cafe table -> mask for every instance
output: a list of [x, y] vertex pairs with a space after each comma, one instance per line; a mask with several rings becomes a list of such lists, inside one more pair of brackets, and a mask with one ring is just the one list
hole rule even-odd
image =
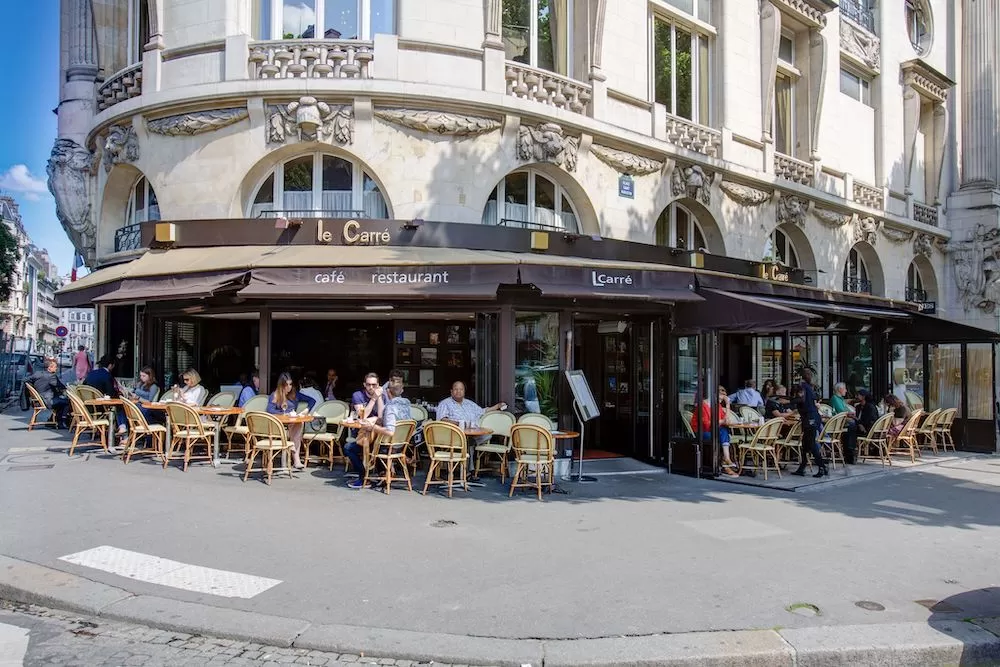
[[[284, 414], [279, 414], [271, 415], [287, 427], [298, 424], [304, 424], [312, 422], [314, 417], [309, 413], [300, 415]], [[282, 466], [278, 472], [288, 470], [290, 470], [290, 463], [288, 459], [289, 453], [287, 449], [282, 452]]]
[[[203, 416], [218, 418], [213, 429], [213, 459], [211, 464], [215, 467], [219, 467], [221, 463], [220, 454], [220, 436], [222, 429], [221, 418], [241, 414], [243, 410], [237, 407], [206, 406], [194, 408], [196, 412]], [[172, 433], [169, 416], [167, 408], [171, 401], [152, 402], [141, 401], [140, 405], [146, 409], [162, 411], [165, 413], [165, 423], [168, 436], [167, 449], [169, 452], [169, 446]]]
[[117, 448], [114, 439], [117, 434], [117, 418], [116, 411], [121, 408], [122, 404], [121, 400], [108, 397], [103, 397], [84, 401], [85, 408], [108, 408], [109, 422], [108, 448], [113, 451]]
[[[478, 478], [470, 476], [470, 472], [474, 467], [474, 446], [470, 449], [467, 445], [467, 455], [469, 460], [467, 464], [467, 479], [466, 483], [470, 486], [481, 487], [485, 487], [484, 483], [478, 481]], [[463, 430], [467, 439], [487, 436], [491, 436], [495, 431], [477, 426], [466, 426]], [[463, 486], [463, 481], [455, 481], [452, 485], [453, 488]]]

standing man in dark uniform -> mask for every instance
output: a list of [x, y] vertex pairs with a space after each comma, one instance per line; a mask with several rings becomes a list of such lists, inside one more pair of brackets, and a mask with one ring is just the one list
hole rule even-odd
[[819, 471], [812, 476], [817, 479], [829, 474], [825, 463], [822, 458], [817, 441], [817, 434], [821, 424], [821, 418], [817, 406], [817, 400], [813, 385], [813, 373], [811, 369], [806, 368], [801, 371], [802, 381], [800, 387], [800, 400], [798, 408], [802, 426], [802, 437], [799, 467], [792, 474], [804, 477], [807, 460], [807, 453], [811, 454], [814, 461], [817, 465]]

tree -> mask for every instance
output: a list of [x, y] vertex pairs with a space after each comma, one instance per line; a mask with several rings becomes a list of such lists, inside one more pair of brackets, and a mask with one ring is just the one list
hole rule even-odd
[[16, 237], [11, 232], [7, 224], [0, 222], [0, 302], [6, 302], [10, 297], [13, 286], [13, 277], [16, 272], [20, 256]]

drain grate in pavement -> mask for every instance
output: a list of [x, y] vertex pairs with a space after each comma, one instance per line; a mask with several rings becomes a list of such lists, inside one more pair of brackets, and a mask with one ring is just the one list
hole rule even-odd
[[855, 602], [855, 606], [862, 609], [869, 611], [879, 611], [877, 612], [885, 611], [885, 607], [877, 602], [871, 601], [864, 600]]
[[795, 603], [786, 607], [786, 611], [797, 615], [809, 617], [820, 616], [821, 612], [818, 606], [808, 603]]
[[926, 600], [917, 600], [916, 603], [935, 613], [958, 613], [963, 611], [962, 609], [946, 601]]
[[440, 528], [450, 527], [457, 526], [457, 522], [450, 520], [445, 520], [443, 519], [435, 521], [430, 524], [431, 527]]
[[54, 468], [54, 464], [40, 464], [36, 465], [23, 465], [9, 466], [8, 469], [9, 472], [19, 471], [40, 470], [49, 469]]

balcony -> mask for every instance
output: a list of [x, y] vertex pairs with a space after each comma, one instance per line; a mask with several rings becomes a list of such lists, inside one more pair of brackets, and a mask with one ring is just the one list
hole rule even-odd
[[843, 291], [850, 293], [863, 294], [872, 295], [872, 284], [870, 280], [850, 277], [844, 277]]
[[917, 222], [933, 226], [937, 226], [939, 217], [938, 210], [936, 207], [914, 202], [913, 207], [913, 219]]
[[775, 153], [774, 158], [774, 166], [776, 175], [780, 178], [807, 186], [813, 186], [813, 168], [811, 163], [779, 153]]
[[142, 94], [142, 63], [137, 63], [121, 70], [110, 77], [97, 89], [97, 105], [98, 111], [102, 111], [118, 103]]
[[358, 40], [301, 40], [288, 40], [259, 41], [251, 44], [248, 59], [251, 79], [287, 79], [292, 78], [315, 79], [373, 79], [374, 42]]
[[141, 248], [141, 224], [137, 224], [127, 225], [115, 231], [114, 246], [114, 252], [120, 252], [133, 251]]
[[588, 85], [549, 71], [514, 62], [508, 61], [505, 68], [506, 90], [507, 94], [518, 98], [532, 100], [554, 107], [582, 114], [587, 113], [592, 95], [592, 88]]
[[924, 303], [928, 301], [928, 295], [926, 290], [917, 288], [907, 287], [905, 291], [905, 301], [913, 303]]
[[855, 202], [873, 209], [880, 210], [884, 209], [884, 199], [882, 190], [873, 186], [858, 181], [854, 181], [853, 196]]
[[876, 28], [874, 8], [870, 6], [872, 0], [840, 0], [840, 11], [842, 16], [845, 16], [872, 34], [876, 34]]
[[668, 113], [666, 117], [666, 139], [671, 143], [677, 146], [712, 157], [719, 157], [721, 152], [722, 138], [721, 132], [712, 128], [701, 125]]

